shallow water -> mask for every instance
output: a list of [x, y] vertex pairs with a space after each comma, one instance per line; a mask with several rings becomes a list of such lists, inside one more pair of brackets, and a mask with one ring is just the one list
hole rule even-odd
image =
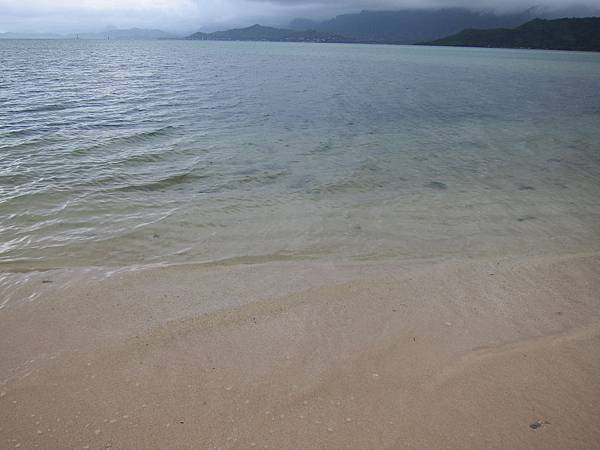
[[292, 259], [354, 259], [563, 253], [600, 250], [600, 55], [564, 52], [388, 46], [164, 41], [154, 42], [84, 41], [0, 41], [0, 269], [18, 270], [87, 266], [122, 266], [166, 263]]

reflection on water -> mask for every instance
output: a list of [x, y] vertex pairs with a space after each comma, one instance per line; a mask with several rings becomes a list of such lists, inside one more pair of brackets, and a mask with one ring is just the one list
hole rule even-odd
[[558, 52], [382, 46], [196, 42], [0, 41], [0, 264], [4, 270], [27, 270], [54, 267], [99, 266], [257, 259], [417, 257], [575, 252], [600, 249], [600, 55]]

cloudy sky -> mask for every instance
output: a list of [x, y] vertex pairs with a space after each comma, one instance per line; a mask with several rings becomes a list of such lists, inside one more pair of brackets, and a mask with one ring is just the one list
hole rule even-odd
[[[257, 22], [268, 24], [284, 24], [293, 17], [326, 18], [341, 13], [370, 9], [432, 8], [455, 6], [464, 6], [476, 9], [486, 9], [507, 10], [527, 7], [523, 0], [0, 0], [0, 32], [60, 32], [97, 31], [112, 27], [132, 27], [159, 28], [171, 31], [194, 31], [200, 29], [210, 30], [227, 25], [245, 25]], [[575, 4], [600, 7], [600, 0], [532, 0], [531, 4], [552, 8], [568, 7]]]

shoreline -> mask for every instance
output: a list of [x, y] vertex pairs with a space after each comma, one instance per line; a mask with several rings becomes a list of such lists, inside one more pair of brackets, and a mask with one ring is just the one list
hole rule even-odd
[[68, 270], [27, 274], [31, 278], [17, 289], [22, 300], [12, 299], [0, 311], [0, 442], [7, 448], [157, 448], [509, 448], [591, 448], [600, 444], [600, 355], [600, 252], [576, 255], [430, 259], [357, 262], [280, 262], [214, 266], [182, 265], [115, 273], [108, 277], [90, 277], [91, 269], [74, 279]]

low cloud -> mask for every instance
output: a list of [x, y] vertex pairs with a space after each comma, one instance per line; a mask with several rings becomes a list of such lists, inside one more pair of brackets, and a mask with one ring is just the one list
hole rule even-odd
[[[59, 32], [96, 31], [111, 26], [122, 28], [134, 27], [159, 28], [174, 31], [188, 31], [200, 29], [213, 29], [228, 25], [241, 25], [255, 22], [268, 23], [282, 23], [294, 17], [323, 18], [346, 12], [353, 12], [365, 9], [439, 8], [450, 7], [464, 7], [481, 10], [495, 10], [501, 12], [525, 8], [521, 0], [0, 0], [0, 31], [43, 32]], [[535, 0], [536, 5], [550, 9], [571, 7], [575, 4], [568, 0]], [[600, 7], [600, 0], [581, 0], [576, 3], [583, 6]]]

